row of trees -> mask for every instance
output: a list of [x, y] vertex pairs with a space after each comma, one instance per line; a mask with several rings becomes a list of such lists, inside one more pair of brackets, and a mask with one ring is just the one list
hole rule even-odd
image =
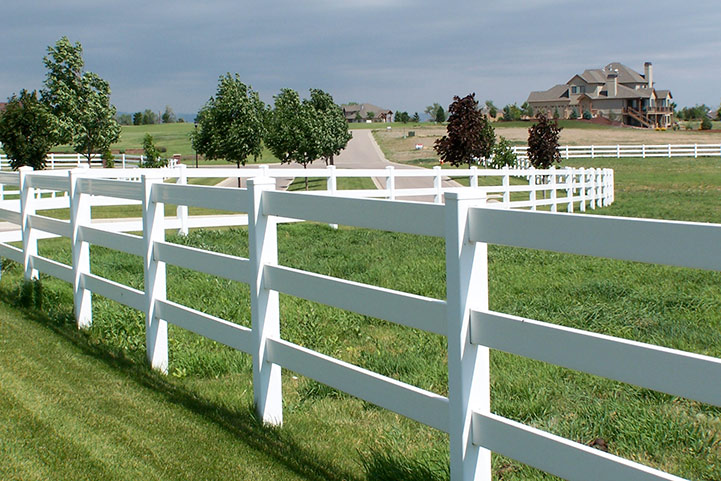
[[110, 102], [110, 84], [94, 73], [85, 71], [81, 43], [72, 44], [67, 37], [62, 37], [54, 46], [48, 47], [48, 55], [43, 58], [47, 73], [43, 88], [40, 92], [23, 90], [9, 99], [5, 110], [0, 117], [0, 140], [14, 170], [26, 164], [36, 169], [44, 169], [47, 154], [54, 145], [71, 144], [75, 151], [84, 155], [90, 161], [94, 154], [108, 150], [110, 145], [119, 139], [120, 127], [115, 119], [116, 109]]
[[260, 100], [258, 93], [241, 81], [238, 75], [227, 74], [220, 77], [216, 95], [210, 99], [200, 111], [197, 117], [198, 128], [190, 134], [193, 148], [208, 159], [224, 159], [239, 166], [244, 165], [250, 157], [256, 159], [261, 155], [263, 143], [283, 163], [297, 162], [304, 167], [321, 157], [327, 164], [334, 165], [334, 158], [347, 144], [351, 137], [342, 109], [334, 101], [330, 94], [318, 89], [310, 89], [310, 99], [301, 99], [298, 93], [291, 89], [283, 89], [274, 98], [274, 107], [270, 107]]
[[[482, 162], [487, 165], [496, 168], [513, 165], [516, 159], [509, 142], [501, 136], [497, 143], [494, 129], [487, 117], [480, 109], [474, 93], [462, 98], [455, 96], [453, 102], [449, 107], [447, 134], [436, 141], [434, 147], [443, 163], [447, 162], [454, 166], [469, 165], [478, 165]], [[555, 120], [550, 120], [542, 112], [538, 117], [538, 121], [529, 129], [528, 152], [530, 163], [537, 168], [548, 168], [555, 163], [560, 162], [560, 155], [557, 149], [561, 129]]]
[[118, 115], [117, 120], [122, 125], [144, 125], [176, 123], [176, 122], [180, 123], [184, 122], [184, 119], [178, 118], [170, 106], [166, 106], [164, 112], [161, 114], [157, 114], [150, 109], [146, 109], [142, 112], [139, 111], [132, 114], [126, 113]]

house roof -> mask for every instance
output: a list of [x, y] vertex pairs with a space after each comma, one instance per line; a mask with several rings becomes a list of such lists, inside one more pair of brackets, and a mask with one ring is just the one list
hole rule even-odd
[[587, 69], [579, 76], [588, 83], [595, 84], [601, 83], [605, 83], [606, 79], [606, 75], [602, 69]]
[[366, 117], [368, 112], [373, 112], [377, 116], [381, 114], [387, 114], [392, 113], [392, 111], [372, 104], [366, 103], [360, 104], [346, 104], [340, 105], [347, 117], [355, 117], [356, 113], [360, 113], [360, 114], [364, 119]]
[[656, 90], [656, 97], [661, 99], [662, 98], [673, 98], [672, 94], [671, 94], [670, 90]]
[[532, 91], [529, 95], [527, 101], [530, 102], [564, 101], [567, 101], [569, 87], [565, 84], [559, 84], [545, 91]]
[[[617, 71], [618, 75], [618, 81], [620, 84], [629, 83], [646, 83], [647, 81], [644, 76], [640, 74], [634, 70], [630, 68], [625, 65], [618, 62], [612, 62], [607, 65], [604, 69], [605, 72]], [[605, 75], [604, 80], [605, 82]]]
[[617, 95], [609, 97], [607, 90], [602, 90], [598, 96], [592, 97], [592, 99], [613, 98], [621, 99], [632, 98], [651, 98], [655, 89], [643, 88], [635, 89], [619, 84], [617, 87]]

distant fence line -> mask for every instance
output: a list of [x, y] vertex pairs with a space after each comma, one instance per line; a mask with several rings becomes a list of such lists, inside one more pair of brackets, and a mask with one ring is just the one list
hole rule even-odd
[[[163, 183], [170, 169], [144, 169], [138, 181], [117, 180], [118, 169], [96, 170], [106, 176], [79, 169], [66, 173], [21, 168], [19, 172], [0, 173], [0, 183], [20, 187], [20, 200], [0, 203], [0, 219], [18, 225], [22, 247], [0, 242], [0, 255], [20, 263], [26, 280], [37, 279], [39, 271], [71, 284], [77, 328], [86, 329], [93, 323], [91, 292], [142, 312], [146, 320], [146, 353], [150, 366], [162, 372], [168, 372], [168, 324], [173, 324], [252, 356], [253, 392], [258, 417], [270, 425], [283, 423], [282, 367], [449, 434], [451, 480], [491, 481], [491, 451], [569, 480], [675, 480], [680, 478], [492, 413], [489, 350], [497, 350], [721, 407], [721, 383], [709, 381], [721, 377], [721, 359], [571, 328], [490, 310], [487, 245], [499, 245], [700, 269], [721, 270], [721, 260], [715, 255], [721, 242], [721, 225], [501, 209], [487, 204], [484, 192], [470, 188], [446, 194], [445, 205], [370, 199], [358, 199], [314, 193], [275, 191], [275, 181], [263, 175], [249, 181], [247, 189]], [[445, 241], [446, 299], [432, 298], [288, 267], [278, 260], [276, 224], [282, 217], [441, 238]], [[443, 336], [447, 341], [448, 396], [444, 396], [312, 350], [282, 338], [279, 297], [281, 293]], [[247, 213], [248, 259], [166, 241], [164, 203]], [[169, 300], [166, 290], [166, 264], [249, 284], [250, 328]], [[91, 244], [139, 256], [143, 261], [143, 285], [136, 289], [91, 272]], [[141, 204], [142, 226], [138, 235], [106, 231], [91, 223], [93, 198], [100, 195]], [[45, 200], [34, 197], [34, 189], [63, 191], [70, 204], [70, 220], [59, 220], [37, 214]], [[66, 264], [43, 256], [36, 241], [43, 232], [70, 239], [72, 262]]]
[[[66, 169], [80, 167], [84, 164], [88, 166], [88, 160], [85, 155], [77, 153], [49, 153], [46, 158], [46, 168], [51, 170], [60, 169]], [[139, 167], [145, 160], [145, 156], [141, 155], [121, 154], [114, 154], [114, 161], [118, 167], [123, 168]], [[7, 155], [0, 154], [0, 171], [4, 171], [11, 170], [10, 161]], [[92, 154], [90, 164], [94, 167], [103, 167], [103, 162], [100, 154]], [[174, 167], [178, 161], [171, 158], [168, 161], [170, 167]]]
[[[679, 144], [629, 145], [618, 144], [614, 145], [593, 145], [583, 146], [569, 145], [559, 146], [558, 150], [563, 159], [582, 158], [613, 158], [636, 157], [644, 158], [661, 157], [667, 158], [676, 157], [707, 157], [712, 156], [721, 157], [721, 144]], [[520, 161], [527, 161], [527, 146], [513, 146], [512, 149]], [[520, 167], [527, 167], [521, 163]]]

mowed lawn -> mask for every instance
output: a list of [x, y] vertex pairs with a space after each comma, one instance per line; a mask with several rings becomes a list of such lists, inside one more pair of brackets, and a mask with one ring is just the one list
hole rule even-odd
[[[0, 411], [7, 422], [0, 430], [1, 479], [294, 479], [447, 479], [447, 436], [287, 371], [284, 375], [285, 424], [281, 430], [263, 428], [253, 419], [250, 357], [175, 327], [170, 328], [170, 376], [164, 377], [148, 372], [144, 362], [144, 320], [141, 313], [94, 295], [94, 324], [88, 332], [77, 333], [72, 322], [72, 293], [66, 283], [42, 276], [41, 290], [21, 290], [21, 270], [15, 263], [5, 262], [0, 292], [4, 300], [0, 355]], [[721, 357], [721, 274], [504, 247], [489, 246], [490, 309], [635, 340]], [[491, 358], [492, 411], [585, 444], [602, 437], [611, 452], [696, 480], [721, 480], [721, 409], [493, 351]], [[445, 298], [444, 244], [438, 239], [343, 227], [337, 230], [313, 223], [279, 226], [279, 260], [283, 265], [441, 299]], [[441, 337], [283, 295], [281, 299], [282, 338], [444, 395], [447, 393], [445, 340]], [[591, 214], [663, 218], [721, 223], [721, 159], [599, 159], [573, 162], [575, 166], [614, 168], [616, 175], [616, 204]], [[168, 298], [243, 325], [249, 325], [248, 287], [240, 284], [168, 266]], [[142, 259], [93, 246], [93, 273], [142, 289]], [[220, 231], [197, 231], [171, 241], [246, 257], [247, 230], [231, 229]], [[495, 480], [555, 479], [501, 456], [494, 456]], [[71, 259], [68, 240], [48, 240], [40, 242], [40, 253], [64, 263]]]

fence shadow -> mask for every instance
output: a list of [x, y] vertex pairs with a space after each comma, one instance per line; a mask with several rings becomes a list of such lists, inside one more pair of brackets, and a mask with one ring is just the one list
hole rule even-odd
[[[71, 315], [58, 314], [52, 317], [40, 310], [39, 299], [27, 299], [34, 296], [21, 287], [17, 294], [8, 292], [8, 288], [0, 290], [0, 300], [21, 310], [27, 319], [46, 327], [54, 333], [70, 342], [85, 354], [96, 358], [112, 369], [123, 374], [137, 383], [160, 394], [168, 401], [201, 416], [219, 426], [247, 445], [275, 459], [299, 475], [309, 480], [344, 480], [359, 481], [366, 478], [359, 473], [351, 473], [336, 466], [319, 460], [316, 454], [306, 449], [281, 428], [276, 428], [264, 425], [256, 416], [252, 406], [242, 407], [232, 410], [198, 397], [198, 395], [168, 381], [164, 376], [149, 369], [147, 365], [127, 357], [121, 352], [102, 344], [91, 344], [84, 333], [76, 329], [74, 321]], [[412, 477], [377, 478], [369, 474], [369, 479], [392, 479], [412, 481], [416, 479], [433, 479]]]

